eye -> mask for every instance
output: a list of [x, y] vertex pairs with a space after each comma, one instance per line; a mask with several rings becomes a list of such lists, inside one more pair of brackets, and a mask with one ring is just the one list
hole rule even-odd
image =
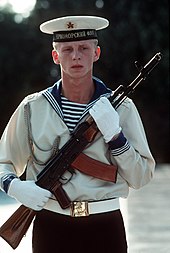
[[70, 52], [71, 50], [71, 48], [67, 47], [68, 48], [63, 48], [63, 52]]
[[82, 46], [81, 48], [83, 51], [88, 49], [88, 47], [86, 46]]

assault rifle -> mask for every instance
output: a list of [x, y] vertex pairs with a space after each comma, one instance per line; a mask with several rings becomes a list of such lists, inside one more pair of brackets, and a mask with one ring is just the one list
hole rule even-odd
[[[72, 164], [81, 154], [87, 145], [93, 141], [96, 135], [99, 131], [95, 122], [90, 115], [76, 128], [71, 137], [66, 143], [50, 161], [46, 165], [44, 169], [40, 173], [37, 178], [36, 184], [41, 187], [45, 188], [53, 193], [56, 198], [63, 209], [67, 208], [71, 205], [71, 201], [61, 186], [60, 180], [65, 171], [69, 169]], [[18, 246], [22, 238], [25, 234], [29, 227], [35, 215], [36, 215], [36, 211], [22, 205], [21, 205], [5, 223], [1, 226], [0, 231], [0, 236], [14, 249]], [[118, 108], [126, 98], [126, 97], [130, 95], [141, 82], [146, 79], [149, 74], [155, 67], [161, 59], [161, 53], [157, 53], [145, 66], [139, 68], [136, 64], [139, 70], [139, 74], [129, 85], [125, 87], [121, 85], [112, 93], [109, 99], [112, 104], [114, 108]]]

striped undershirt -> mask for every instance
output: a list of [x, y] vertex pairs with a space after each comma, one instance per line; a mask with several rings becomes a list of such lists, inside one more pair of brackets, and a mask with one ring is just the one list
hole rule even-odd
[[62, 95], [61, 94], [61, 99], [62, 109], [64, 117], [64, 121], [68, 128], [70, 132], [72, 132], [76, 126], [85, 109], [86, 109], [87, 104], [83, 104], [77, 103], [70, 101], [65, 97]]

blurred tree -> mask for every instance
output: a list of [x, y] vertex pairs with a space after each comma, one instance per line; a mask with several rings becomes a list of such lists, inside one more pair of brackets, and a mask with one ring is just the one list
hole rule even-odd
[[51, 57], [52, 41], [51, 36], [44, 34], [39, 31], [39, 24], [49, 19], [66, 15], [94, 15], [106, 17], [110, 20], [110, 27], [99, 32], [99, 39], [102, 50], [101, 58], [95, 66], [94, 70], [94, 74], [106, 82], [109, 87], [113, 89], [121, 83], [125, 85], [132, 81], [139, 72], [135, 68], [134, 63], [137, 59], [141, 64], [145, 64], [156, 52], [161, 51], [163, 55], [163, 59], [158, 66], [140, 87], [136, 91], [132, 97], [138, 108], [143, 120], [151, 149], [158, 163], [159, 162], [170, 162], [169, 151], [169, 69], [169, 24], [168, 1], [164, 0], [160, 1], [156, 0], [140, 1], [132, 0], [85, 0], [74, 1], [62, 0], [37, 0], [36, 5], [29, 18], [23, 20], [18, 18], [15, 13], [8, 13], [7, 10], [0, 12], [0, 32], [1, 36], [0, 43], [0, 95], [1, 93], [0, 107], [1, 119], [0, 130], [1, 134], [10, 116], [24, 96], [28, 94], [45, 88], [51, 85], [59, 78], [60, 74], [59, 68], [53, 64]]

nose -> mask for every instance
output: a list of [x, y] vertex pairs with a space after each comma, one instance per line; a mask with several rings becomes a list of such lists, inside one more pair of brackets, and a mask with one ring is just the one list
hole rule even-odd
[[75, 60], [80, 60], [81, 58], [81, 54], [79, 50], [78, 49], [74, 49], [72, 52], [72, 59]]

